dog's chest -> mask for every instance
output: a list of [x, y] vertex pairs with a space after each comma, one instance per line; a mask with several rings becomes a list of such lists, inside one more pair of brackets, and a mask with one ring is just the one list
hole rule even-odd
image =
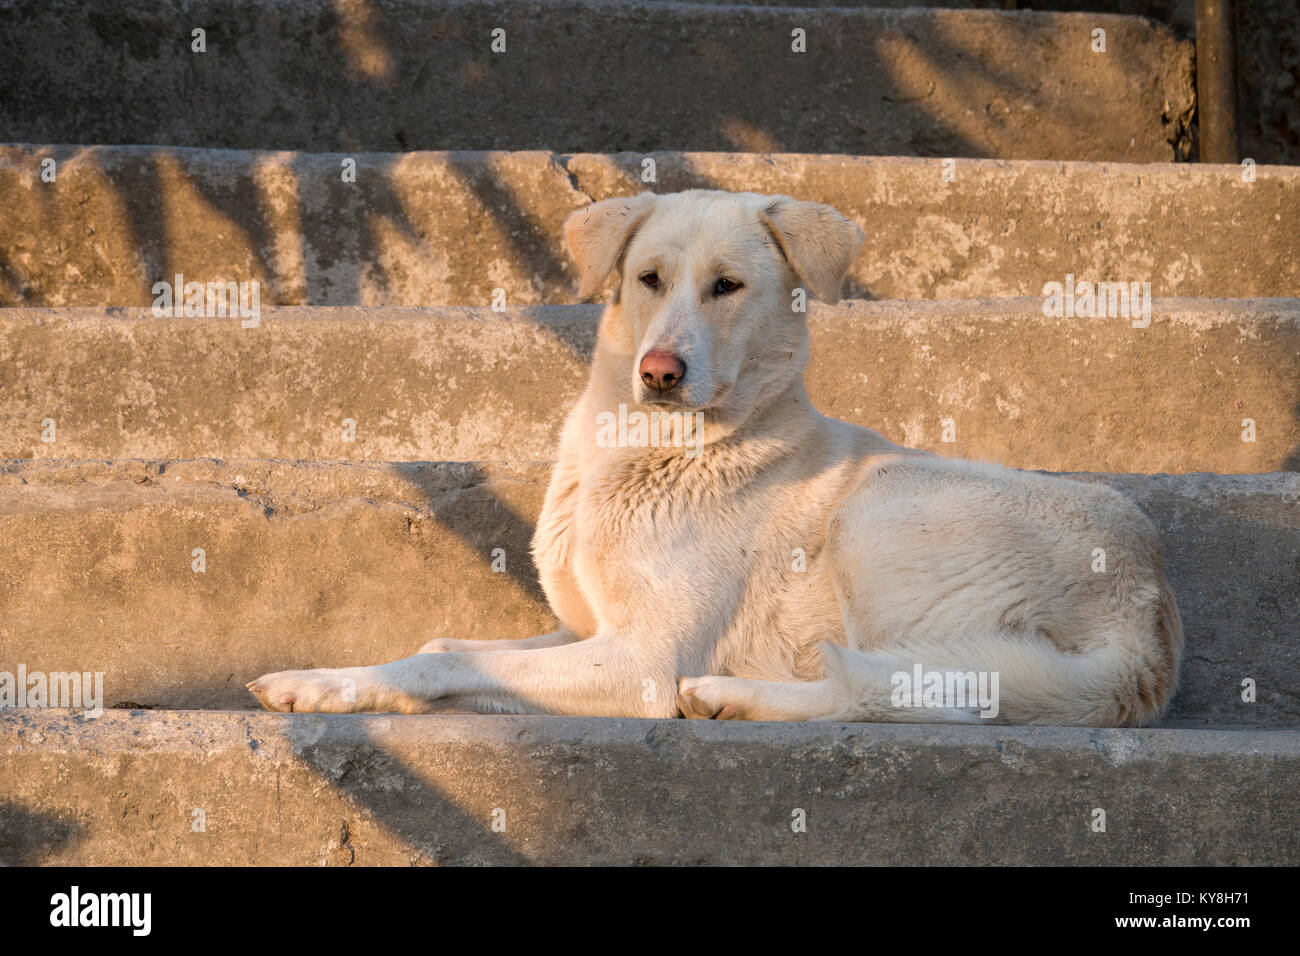
[[626, 622], [647, 607], [663, 608], [666, 601], [682, 611], [692, 600], [725, 605], [744, 591], [763, 559], [756, 542], [774, 543], [763, 533], [772, 513], [771, 493], [758, 484], [689, 460], [680, 460], [593, 470], [581, 482], [574, 511], [572, 560], [587, 597], [603, 621]]
[[636, 461], [607, 466], [588, 474], [580, 484], [576, 522], [581, 546], [605, 551], [630, 549], [640, 553], [666, 548], [676, 551], [691, 547], [702, 531], [722, 518], [732, 525], [744, 508], [744, 489], [735, 487], [721, 475], [682, 457], [644, 463]]

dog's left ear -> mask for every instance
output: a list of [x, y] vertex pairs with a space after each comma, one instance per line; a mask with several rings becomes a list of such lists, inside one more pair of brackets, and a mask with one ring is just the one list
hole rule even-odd
[[760, 218], [775, 238], [790, 265], [809, 290], [820, 300], [831, 304], [839, 300], [843, 281], [865, 237], [863, 230], [854, 222], [829, 205], [776, 196], [770, 197], [760, 211]]
[[617, 198], [600, 201], [572, 213], [566, 221], [564, 229], [567, 246], [579, 269], [580, 279], [579, 298], [586, 299], [598, 292], [621, 258], [636, 229], [649, 213], [655, 201], [655, 195], [646, 191], [633, 198]]

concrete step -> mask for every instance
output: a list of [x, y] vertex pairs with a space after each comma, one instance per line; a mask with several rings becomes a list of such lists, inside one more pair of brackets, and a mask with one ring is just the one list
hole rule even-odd
[[0, 864], [377, 865], [482, 864], [659, 865], [743, 864], [1260, 865], [1300, 863], [1300, 733], [796, 724], [498, 717], [417, 717], [117, 712], [90, 721], [59, 711], [28, 711], [0, 718]]
[[[554, 622], [538, 589], [528, 547], [549, 472], [545, 463], [464, 463], [121, 462], [7, 462], [0, 476], [0, 670], [103, 672], [105, 706], [138, 704], [174, 708], [236, 708], [252, 706], [243, 683], [268, 670], [375, 663], [406, 656], [434, 637], [490, 638], [519, 637], [550, 630]], [[1183, 683], [1171, 716], [1184, 724], [1300, 727], [1300, 574], [1300, 474], [1200, 476], [1090, 475], [1130, 494], [1162, 531], [1166, 567], [1180, 605], [1187, 638]], [[1256, 702], [1242, 701], [1242, 682], [1249, 677], [1257, 688]]]
[[[253, 329], [237, 318], [155, 318], [145, 309], [0, 309], [0, 458], [194, 457], [377, 460], [551, 459], [562, 418], [584, 385], [598, 307], [538, 307], [497, 314], [485, 309], [266, 309]], [[1041, 298], [994, 301], [846, 303], [811, 307], [810, 395], [824, 412], [880, 430], [893, 440], [945, 454], [1052, 470], [1265, 472], [1300, 468], [1300, 300], [1155, 300], [1149, 328], [1133, 328], [1130, 318], [1044, 318]], [[954, 442], [942, 441], [947, 418], [955, 428]], [[1243, 441], [1247, 418], [1254, 423], [1254, 441]]]
[[[790, 9], [596, 0], [467, 0], [453, 4], [421, 0], [345, 0], [329, 5], [302, 0], [171, 0], [159, 2], [4, 0], [0, 56], [23, 81], [0, 88], [7, 140], [128, 143], [249, 148], [410, 150], [448, 147], [582, 151], [683, 148], [1167, 162], [1186, 153], [1193, 100], [1192, 45], [1153, 21], [1128, 16], [970, 10]], [[205, 52], [195, 52], [192, 29], [204, 28]], [[1093, 52], [1096, 29], [1105, 30], [1105, 52]], [[797, 52], [796, 29], [804, 31], [806, 52]]]
[[[157, 281], [259, 281], [264, 305], [491, 305], [497, 288], [511, 305], [571, 303], [577, 282], [561, 237], [564, 218], [589, 201], [640, 192], [708, 188], [779, 193], [830, 203], [864, 226], [868, 237], [844, 287], [850, 298], [897, 299], [1040, 295], [1046, 282], [1064, 282], [1067, 273], [1089, 281], [1149, 281], [1155, 296], [1294, 297], [1300, 286], [1300, 168], [981, 161], [929, 159], [727, 153], [564, 155], [546, 152], [496, 153], [321, 154], [114, 147], [0, 146], [0, 192], [7, 213], [0, 222], [0, 305], [150, 305]], [[55, 181], [41, 180], [45, 160], [54, 160]], [[346, 160], [355, 160], [355, 182], [343, 180]], [[642, 180], [652, 160], [655, 182]]]

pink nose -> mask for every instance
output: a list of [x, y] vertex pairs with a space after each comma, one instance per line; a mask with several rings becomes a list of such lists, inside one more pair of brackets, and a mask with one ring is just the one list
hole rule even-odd
[[678, 356], [664, 350], [652, 350], [645, 355], [639, 364], [639, 371], [642, 379], [646, 386], [658, 392], [668, 392], [677, 386], [685, 375], [686, 365]]

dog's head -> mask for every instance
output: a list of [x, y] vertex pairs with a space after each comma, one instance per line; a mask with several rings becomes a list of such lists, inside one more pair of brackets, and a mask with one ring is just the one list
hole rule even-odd
[[581, 275], [580, 297], [589, 298], [599, 292], [612, 272], [619, 273], [618, 296], [602, 321], [601, 346], [625, 366], [633, 401], [644, 406], [705, 412], [713, 422], [738, 424], [800, 376], [807, 358], [806, 291], [826, 302], [836, 302], [845, 275], [864, 237], [860, 228], [830, 206], [785, 197], [697, 190], [679, 193], [604, 200], [573, 213], [565, 225], [566, 238]]

